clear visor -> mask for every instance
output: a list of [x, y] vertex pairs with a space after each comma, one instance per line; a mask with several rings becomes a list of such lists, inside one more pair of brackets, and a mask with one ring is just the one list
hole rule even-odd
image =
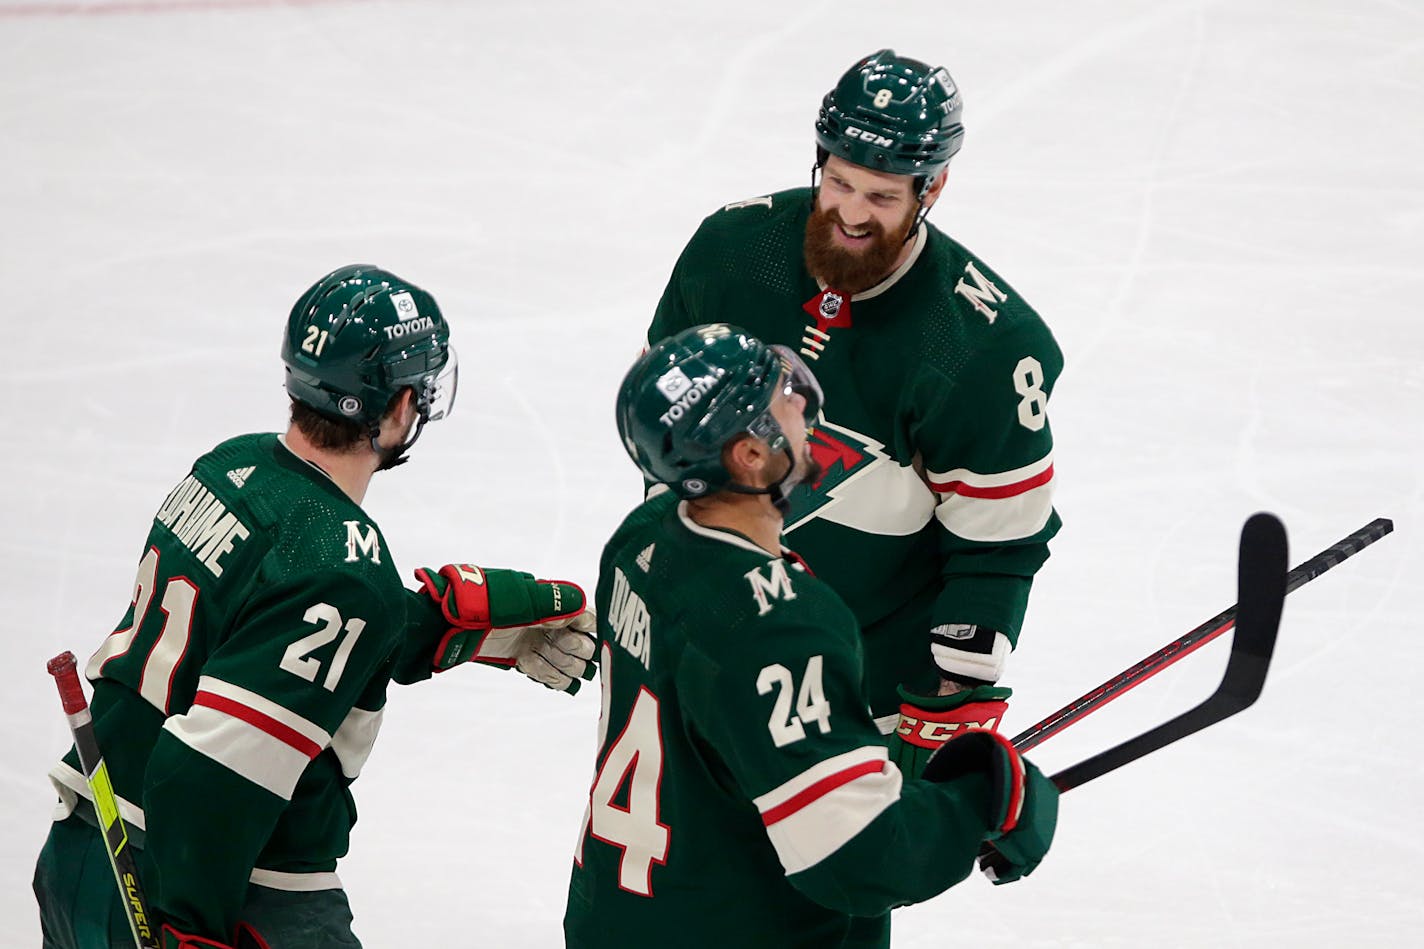
[[780, 357], [782, 364], [782, 374], [779, 385], [785, 395], [798, 394], [805, 400], [804, 417], [808, 428], [813, 427], [824, 402], [824, 396], [820, 385], [813, 372], [790, 347], [782, 344], [774, 344], [769, 347]]
[[448, 351], [448, 359], [431, 382], [427, 384], [423, 403], [428, 421], [435, 421], [445, 418], [453, 411], [458, 385], [458, 357], [452, 346]]

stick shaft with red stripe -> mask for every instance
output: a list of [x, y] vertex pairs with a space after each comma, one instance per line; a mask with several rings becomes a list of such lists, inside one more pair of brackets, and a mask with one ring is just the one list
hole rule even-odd
[[55, 679], [82, 768], [90, 788], [105, 847], [136, 946], [140, 949], [158, 949], [159, 942], [139, 880], [125, 825], [119, 813], [117, 799], [98, 745], [92, 718], [77, 670], [77, 662], [72, 652], [67, 651], [47, 662], [47, 669]]
[[[1234, 627], [1238, 606], [1233, 605], [1164, 647], [1061, 708], [1013, 738], [1012, 743], [1021, 753], [1029, 750], [1155, 675]], [[1291, 592], [1393, 531], [1392, 520], [1379, 517], [1291, 570], [1286, 578], [1286, 593]]]

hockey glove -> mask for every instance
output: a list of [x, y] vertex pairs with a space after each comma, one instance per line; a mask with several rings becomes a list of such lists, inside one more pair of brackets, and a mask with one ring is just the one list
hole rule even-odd
[[166, 924], [162, 928], [162, 949], [270, 949], [269, 944], [248, 923], [238, 923], [235, 941], [230, 945], [201, 937], [183, 933]]
[[1007, 687], [979, 686], [949, 695], [930, 697], [911, 694], [902, 687], [898, 689], [902, 702], [899, 721], [891, 741], [890, 756], [904, 775], [911, 777], [919, 776], [931, 755], [959, 732], [972, 728], [996, 731], [1013, 690]]
[[531, 574], [505, 569], [483, 569], [467, 564], [451, 564], [438, 569], [420, 568], [414, 572], [423, 592], [437, 602], [450, 628], [435, 649], [433, 665], [440, 672], [467, 661], [514, 668], [549, 688], [575, 694], [581, 681], [593, 678], [596, 622], [580, 586], [567, 582], [536, 580]]
[[958, 623], [936, 625], [931, 629], [929, 637], [931, 657], [941, 678], [969, 687], [977, 685], [992, 685], [1000, 679], [1012, 648], [1008, 636], [986, 626]]
[[1055, 785], [1035, 766], [1020, 756], [1007, 738], [994, 732], [972, 729], [949, 741], [931, 757], [924, 769], [923, 779], [945, 783], [973, 773], [988, 773], [992, 785], [990, 816], [979, 865], [996, 885], [1014, 881], [1033, 872], [1050, 847], [1056, 826], [1059, 792]]

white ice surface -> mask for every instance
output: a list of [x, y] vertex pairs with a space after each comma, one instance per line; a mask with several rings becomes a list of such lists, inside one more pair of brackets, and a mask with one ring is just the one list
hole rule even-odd
[[[0, 660], [8, 678], [0, 703], [0, 909], [6, 946], [39, 942], [29, 880], [53, 799], [43, 774], [69, 739], [43, 660], [66, 648], [87, 656], [123, 612], [146, 523], [191, 459], [223, 437], [283, 423], [278, 330], [295, 296], [323, 271], [350, 261], [374, 261], [432, 289], [456, 327], [464, 384], [455, 417], [428, 430], [412, 465], [376, 482], [367, 503], [406, 568], [464, 558], [592, 583], [600, 545], [638, 492], [612, 428], [613, 394], [676, 256], [701, 217], [726, 202], [806, 182], [818, 97], [857, 56], [882, 46], [947, 64], [966, 95], [967, 142], [933, 218], [994, 266], [1050, 320], [1069, 361], [1052, 406], [1064, 528], [1038, 584], [1010, 681], [1017, 692], [1006, 728], [1016, 732], [1231, 603], [1238, 526], [1258, 508], [1284, 517], [1299, 561], [1380, 514], [1395, 519], [1396, 534], [1291, 596], [1264, 699], [1238, 718], [1065, 797], [1056, 848], [1031, 880], [998, 889], [977, 877], [896, 919], [896, 946], [1403, 946], [1424, 932], [1424, 795], [1421, 791], [1421, 401], [1424, 397], [1424, 7], [1416, 0], [828, 2], [257, 2], [0, 3], [0, 261], [7, 447], [0, 459]], [[597, 689], [568, 700], [509, 676], [469, 668], [393, 695], [381, 741], [356, 787], [362, 817], [342, 869], [367, 946], [554, 947], [594, 742]], [[1178, 712], [1211, 689], [1225, 653], [1217, 643], [1044, 746], [1036, 757], [1050, 770]]]

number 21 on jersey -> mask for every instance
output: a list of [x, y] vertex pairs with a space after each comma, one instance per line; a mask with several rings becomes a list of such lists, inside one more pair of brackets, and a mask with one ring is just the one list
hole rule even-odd
[[[150, 546], [141, 560], [134, 583], [129, 623], [110, 634], [86, 664], [85, 675], [92, 681], [101, 678], [105, 664], [128, 654], [139, 636], [153, 637], [151, 646], [146, 638], [139, 643], [144, 652], [138, 685], [139, 694], [162, 713], [169, 714], [176, 671], [185, 658], [189, 658], [195, 611], [201, 590], [186, 576], [165, 577], [160, 569], [159, 548]], [[319, 626], [318, 630], [291, 643], [279, 663], [280, 668], [314, 683], [323, 664], [308, 654], [342, 636], [320, 684], [329, 691], [334, 691], [366, 622], [358, 617], [344, 619], [336, 608], [326, 603], [316, 603], [305, 612], [303, 622]], [[159, 606], [162, 617], [156, 633], [144, 629], [155, 594], [161, 585], [163, 591]]]

